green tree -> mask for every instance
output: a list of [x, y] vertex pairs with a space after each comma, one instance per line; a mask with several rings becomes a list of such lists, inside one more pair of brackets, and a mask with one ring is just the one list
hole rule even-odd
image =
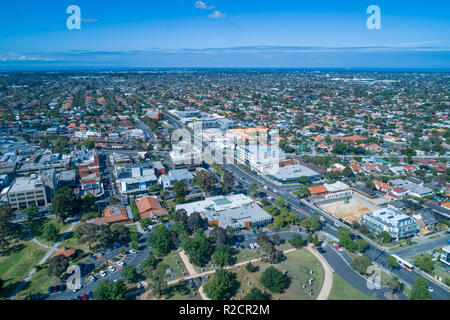
[[[128, 229], [125, 225], [119, 224], [115, 224], [110, 227], [112, 235], [113, 241], [118, 243], [125, 244], [131, 241], [132, 239], [132, 235], [129, 228]], [[135, 240], [138, 240], [138, 236], [136, 232], [135, 235]]]
[[97, 225], [89, 223], [85, 223], [78, 227], [75, 232], [74, 236], [77, 238], [80, 243], [88, 243], [88, 246], [91, 251], [92, 249], [92, 245], [97, 242], [98, 238], [98, 232], [99, 228]]
[[37, 214], [39, 210], [37, 206], [34, 204], [29, 206], [25, 209], [24, 208], [23, 212], [26, 216], [27, 214], [28, 220], [31, 220], [36, 217]]
[[187, 222], [187, 214], [186, 210], [182, 209], [175, 211], [174, 220], [177, 222], [182, 222], [184, 224], [188, 223]]
[[242, 300], [250, 300], [254, 301], [261, 300], [270, 300], [270, 295], [264, 293], [260, 290], [257, 288], [253, 287], [250, 291]]
[[386, 231], [382, 231], [379, 235], [378, 237], [381, 239], [381, 243], [386, 244], [386, 243], [390, 243], [392, 240], [390, 234]]
[[54, 224], [49, 224], [45, 225], [42, 231], [42, 235], [45, 240], [49, 241], [53, 241], [53, 242], [57, 240], [59, 236], [59, 232], [57, 228], [56, 228]]
[[245, 267], [246, 271], [250, 272], [251, 273], [255, 272], [256, 268], [251, 262], [248, 262]]
[[95, 196], [88, 192], [84, 197], [82, 200], [82, 204], [83, 212], [88, 213], [86, 212], [91, 212], [95, 210], [95, 204], [96, 200]]
[[128, 265], [124, 267], [122, 271], [122, 277], [126, 283], [136, 283], [138, 282], [140, 277], [139, 273], [138, 273], [135, 265]]
[[434, 263], [432, 259], [431, 255], [427, 254], [422, 254], [422, 255], [415, 258], [414, 263], [417, 266], [421, 269], [431, 274], [434, 269]]
[[417, 278], [413, 287], [410, 293], [409, 298], [411, 300], [432, 300], [432, 297], [430, 293], [427, 288], [428, 286], [428, 282], [424, 278], [418, 277], [420, 278]]
[[293, 194], [302, 199], [307, 198], [310, 194], [309, 189], [306, 187], [302, 187], [297, 190], [298, 191], [293, 192]]
[[161, 261], [161, 259], [158, 259], [153, 253], [149, 253], [149, 254], [140, 265], [141, 269], [144, 270], [144, 273], [153, 272]]
[[308, 243], [312, 243], [313, 242], [313, 238], [312, 233], [308, 233], [307, 237], [307, 241]]
[[213, 259], [213, 263], [221, 267], [228, 265], [232, 265], [234, 261], [233, 256], [233, 249], [231, 246], [223, 244], [219, 244], [221, 245], [217, 246], [214, 252]]
[[225, 172], [223, 176], [222, 186], [222, 190], [224, 194], [228, 194], [231, 190], [233, 187], [235, 182], [232, 174], [228, 172]]
[[398, 265], [397, 259], [393, 258], [395, 257], [389, 256], [386, 260], [386, 264], [389, 266], [391, 270], [394, 269], [400, 268], [399, 267], [399, 263]]
[[185, 197], [187, 192], [187, 188], [186, 184], [182, 181], [178, 181], [174, 184], [173, 188], [173, 192], [174, 191], [176, 195], [175, 199], [177, 203], [181, 203], [185, 201]]
[[256, 193], [258, 189], [258, 187], [256, 183], [251, 183], [248, 188], [247, 192], [249, 196], [254, 196]]
[[386, 285], [391, 289], [392, 293], [395, 293], [397, 291], [402, 291], [404, 286], [403, 285], [396, 276], [392, 276], [387, 280]]
[[300, 248], [305, 245], [305, 241], [302, 237], [301, 234], [294, 234], [290, 240], [289, 241], [290, 244], [295, 248]]
[[152, 273], [150, 277], [147, 277], [152, 280], [150, 281], [149, 286], [152, 291], [153, 295], [154, 293], [157, 298], [161, 297], [164, 292], [168, 287], [166, 279], [166, 271], [169, 267], [169, 266], [163, 263], [159, 263]]
[[193, 212], [187, 219], [187, 229], [188, 229], [190, 233], [196, 232], [198, 230], [202, 230], [204, 226], [204, 222], [199, 212]]
[[80, 212], [80, 204], [74, 193], [72, 189], [68, 187], [64, 187], [57, 190], [51, 202], [52, 206], [51, 207], [51, 211], [57, 216], [59, 220], [63, 222], [69, 217], [74, 216]]
[[236, 290], [239, 285], [238, 281], [236, 279], [236, 274], [232, 272], [228, 271], [224, 269], [218, 269], [216, 272], [203, 286], [205, 294], [211, 299], [216, 300], [228, 300], [234, 295]]
[[197, 172], [196, 176], [197, 180], [197, 184], [202, 191], [210, 192], [214, 189], [216, 181], [215, 174], [204, 170], [202, 170]]
[[367, 246], [367, 242], [365, 240], [361, 239], [358, 239], [354, 241], [356, 248], [357, 251], [360, 252], [364, 252]]
[[209, 240], [204, 233], [202, 229], [197, 230], [192, 238], [186, 238], [182, 243], [182, 247], [186, 252], [189, 256], [190, 262], [197, 266], [203, 266], [207, 261], [210, 257], [212, 250], [211, 244]]
[[372, 262], [370, 258], [365, 254], [362, 256], [360, 256], [355, 258], [351, 261], [350, 266], [355, 270], [361, 274], [368, 274], [368, 269], [372, 264]]
[[318, 236], [319, 235], [315, 234], [312, 243], [313, 241], [313, 243], [317, 248], [319, 245], [319, 241]]
[[284, 207], [286, 205], [286, 201], [283, 196], [281, 196], [275, 201], [275, 205], [279, 207], [280, 208]]
[[0, 249], [4, 249], [8, 247], [10, 242], [10, 236], [12, 232], [13, 228], [12, 220], [13, 218], [12, 210], [8, 207], [4, 206], [0, 206]]
[[289, 278], [280, 271], [272, 266], [265, 270], [260, 279], [260, 283], [268, 290], [273, 293], [283, 293], [285, 289], [289, 288]]
[[275, 264], [281, 262], [284, 258], [284, 256], [282, 252], [277, 250], [271, 242], [265, 242], [260, 245], [260, 246], [259, 250], [261, 261], [270, 263], [271, 264]]
[[211, 239], [216, 240], [214, 241], [218, 244], [227, 244], [228, 242], [228, 237], [226, 232], [223, 228], [219, 227], [214, 227], [210, 234]]
[[95, 300], [124, 300], [125, 295], [126, 291], [126, 287], [123, 281], [120, 280], [116, 282], [109, 280], [103, 280], [94, 288], [93, 295]]
[[151, 185], [148, 189], [150, 193], [156, 192], [160, 191], [160, 187], [158, 185], [154, 184], [155, 185]]
[[148, 243], [154, 250], [157, 255], [163, 256], [169, 253], [172, 248], [172, 242], [170, 232], [167, 227], [163, 224], [159, 224], [152, 228], [152, 232], [148, 238]]
[[48, 275], [52, 275], [59, 278], [60, 277], [65, 273], [69, 265], [69, 259], [63, 255], [61, 254], [51, 258], [48, 264]]

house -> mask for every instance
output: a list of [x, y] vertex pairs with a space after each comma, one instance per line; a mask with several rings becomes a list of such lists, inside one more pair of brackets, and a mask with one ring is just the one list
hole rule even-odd
[[55, 253], [55, 256], [62, 255], [63, 255], [67, 258], [71, 258], [76, 257], [77, 253], [77, 249], [72, 247], [64, 247], [60, 249]]
[[418, 226], [418, 229], [423, 231], [426, 233], [430, 232], [436, 226], [438, 222], [437, 221], [434, 217], [430, 209], [424, 209], [414, 214], [413, 217], [416, 221]]
[[320, 200], [322, 199], [327, 200], [337, 200], [345, 198], [352, 197], [353, 191], [349, 186], [342, 182], [339, 181], [333, 184], [325, 184], [317, 186], [308, 187], [310, 194], [310, 200]]
[[387, 193], [393, 190], [393, 189], [394, 188], [387, 184], [377, 180], [372, 180], [377, 190], [384, 193]]
[[121, 224], [133, 223], [133, 216], [130, 207], [121, 206], [116, 204], [115, 206], [111, 206], [104, 209], [101, 217], [88, 220], [87, 223], [90, 223], [98, 225], [109, 225], [118, 223]]
[[141, 219], [147, 218], [154, 219], [168, 215], [168, 213], [167, 209], [163, 208], [157, 198], [158, 197], [144, 196], [136, 201], [136, 205], [140, 215]]

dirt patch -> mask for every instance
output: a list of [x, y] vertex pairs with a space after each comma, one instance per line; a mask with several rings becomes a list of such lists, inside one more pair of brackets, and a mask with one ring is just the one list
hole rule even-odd
[[354, 221], [359, 222], [362, 216], [366, 214], [370, 213], [374, 210], [370, 206], [360, 201], [356, 197], [352, 197], [347, 204], [345, 201], [340, 201], [327, 204], [320, 205], [320, 207], [333, 215], [338, 217], [351, 224]]

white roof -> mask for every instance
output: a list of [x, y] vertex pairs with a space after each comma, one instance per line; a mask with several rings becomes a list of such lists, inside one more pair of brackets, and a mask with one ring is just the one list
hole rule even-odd
[[335, 192], [344, 191], [350, 188], [349, 187], [349, 186], [343, 182], [337, 181], [336, 183], [332, 184], [324, 184], [324, 185], [328, 192]]

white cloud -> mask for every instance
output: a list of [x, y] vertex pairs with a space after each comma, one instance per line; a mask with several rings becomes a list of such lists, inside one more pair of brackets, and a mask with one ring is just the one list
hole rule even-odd
[[42, 57], [40, 56], [28, 56], [21, 54], [20, 54], [13, 52], [3, 52], [5, 53], [0, 53], [0, 61], [4, 62], [13, 61], [54, 61], [54, 59]]
[[197, 9], [208, 10], [215, 9], [215, 7], [211, 5], [207, 5], [204, 1], [197, 1], [195, 2], [195, 6]]
[[222, 19], [227, 17], [227, 15], [218, 10], [216, 10], [211, 14], [209, 14], [209, 17], [213, 19]]

